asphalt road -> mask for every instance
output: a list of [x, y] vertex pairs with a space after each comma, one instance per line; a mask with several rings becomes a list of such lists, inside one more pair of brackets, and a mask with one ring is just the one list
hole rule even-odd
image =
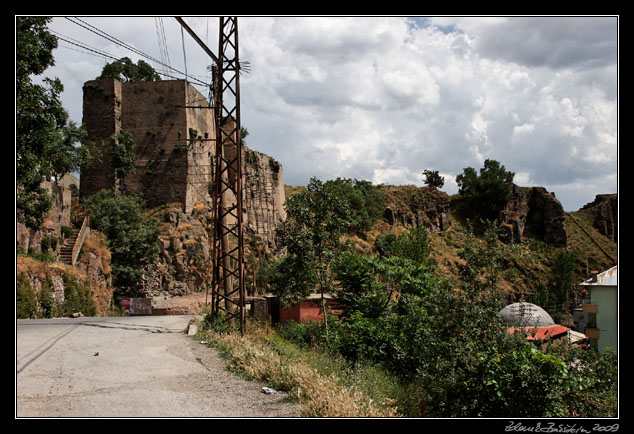
[[299, 415], [296, 406], [284, 402], [284, 393], [265, 394], [260, 390], [265, 385], [243, 380], [228, 372], [215, 350], [192, 339], [185, 332], [191, 316], [136, 316], [109, 318], [64, 318], [45, 320], [16, 320], [16, 417], [118, 418], [204, 418], [211, 417], [234, 418], [271, 417], [294, 417]]

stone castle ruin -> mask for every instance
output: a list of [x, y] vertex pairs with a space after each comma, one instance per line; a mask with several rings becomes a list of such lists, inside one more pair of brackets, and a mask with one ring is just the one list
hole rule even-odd
[[[119, 181], [119, 187], [124, 193], [135, 194], [142, 193], [148, 207], [153, 208], [163, 204], [180, 203], [185, 214], [191, 214], [195, 207], [211, 207], [211, 185], [213, 178], [214, 143], [211, 139], [215, 138], [213, 109], [206, 108], [207, 99], [185, 80], [170, 80], [150, 82], [122, 82], [116, 79], [102, 79], [86, 82], [84, 86], [83, 120], [88, 132], [88, 140], [99, 146], [121, 132], [131, 135], [134, 142], [133, 152], [136, 156], [134, 172]], [[243, 147], [243, 197], [245, 233], [256, 235], [270, 244], [274, 238], [274, 231], [279, 221], [284, 219], [284, 181], [282, 166], [270, 156]], [[116, 182], [113, 168], [104, 161], [95, 161], [81, 171], [80, 196], [86, 197], [104, 188], [112, 188]]]

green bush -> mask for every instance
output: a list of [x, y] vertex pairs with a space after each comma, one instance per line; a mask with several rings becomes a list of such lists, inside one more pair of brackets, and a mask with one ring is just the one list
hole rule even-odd
[[313, 321], [306, 324], [297, 323], [294, 320], [280, 326], [277, 332], [280, 336], [289, 341], [304, 347], [313, 347], [324, 341], [324, 328], [319, 322]]
[[79, 312], [86, 316], [95, 316], [96, 310], [92, 297], [92, 291], [89, 285], [81, 282], [69, 275], [64, 275], [63, 279], [64, 283], [64, 300], [63, 313], [67, 316], [73, 313]]
[[32, 288], [28, 277], [24, 274], [19, 274], [17, 279], [16, 298], [16, 316], [20, 319], [37, 318], [38, 312], [38, 302], [36, 293]]

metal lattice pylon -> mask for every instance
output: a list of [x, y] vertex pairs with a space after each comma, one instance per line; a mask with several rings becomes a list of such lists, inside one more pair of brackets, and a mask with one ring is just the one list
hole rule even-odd
[[227, 321], [238, 321], [241, 333], [244, 333], [245, 317], [244, 247], [243, 228], [242, 174], [242, 144], [240, 130], [240, 101], [239, 82], [240, 68], [238, 50], [238, 28], [237, 17], [220, 17], [219, 50], [213, 76], [214, 106], [216, 142], [215, 146], [213, 191], [212, 198], [213, 232], [212, 236], [213, 252], [213, 270], [211, 286], [211, 314], [217, 317], [222, 311]]

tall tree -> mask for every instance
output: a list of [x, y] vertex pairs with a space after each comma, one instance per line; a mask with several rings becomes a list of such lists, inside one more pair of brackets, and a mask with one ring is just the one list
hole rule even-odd
[[332, 265], [340, 246], [340, 238], [347, 230], [349, 223], [349, 204], [337, 191], [334, 185], [324, 183], [313, 177], [305, 191], [292, 196], [286, 203], [287, 219], [281, 223], [277, 231], [281, 245], [286, 248], [286, 255], [273, 264], [269, 279], [274, 291], [283, 301], [290, 302], [301, 300], [317, 289], [321, 293], [322, 307], [325, 307], [324, 294], [332, 289], [333, 281]]
[[59, 79], [43, 78], [43, 84], [37, 84], [32, 81], [33, 76], [39, 76], [49, 67], [54, 65], [53, 51], [57, 46], [57, 38], [48, 31], [47, 25], [51, 19], [47, 17], [16, 17], [16, 212], [18, 221], [33, 229], [37, 229], [44, 219], [51, 205], [51, 199], [41, 185], [42, 181], [78, 169], [88, 155], [84, 148], [79, 145], [84, 133], [82, 129], [69, 121], [69, 117], [59, 98], [63, 88]]
[[506, 170], [498, 161], [487, 159], [484, 163], [484, 167], [480, 169], [479, 175], [473, 168], [469, 167], [464, 169], [463, 173], [457, 176], [456, 180], [459, 187], [459, 192], [471, 210], [483, 219], [494, 220], [498, 218], [499, 213], [506, 204], [510, 198], [511, 192], [511, 186], [514, 177], [514, 173]]
[[105, 189], [98, 192], [85, 200], [85, 206], [88, 213], [91, 217], [91, 227], [106, 235], [112, 255], [112, 267], [114, 284], [122, 289], [124, 293], [132, 293], [138, 287], [140, 280], [144, 273], [144, 267], [154, 261], [159, 252], [157, 243], [159, 232], [158, 221], [146, 215], [144, 202], [141, 195], [123, 195], [114, 187], [112, 190]]

